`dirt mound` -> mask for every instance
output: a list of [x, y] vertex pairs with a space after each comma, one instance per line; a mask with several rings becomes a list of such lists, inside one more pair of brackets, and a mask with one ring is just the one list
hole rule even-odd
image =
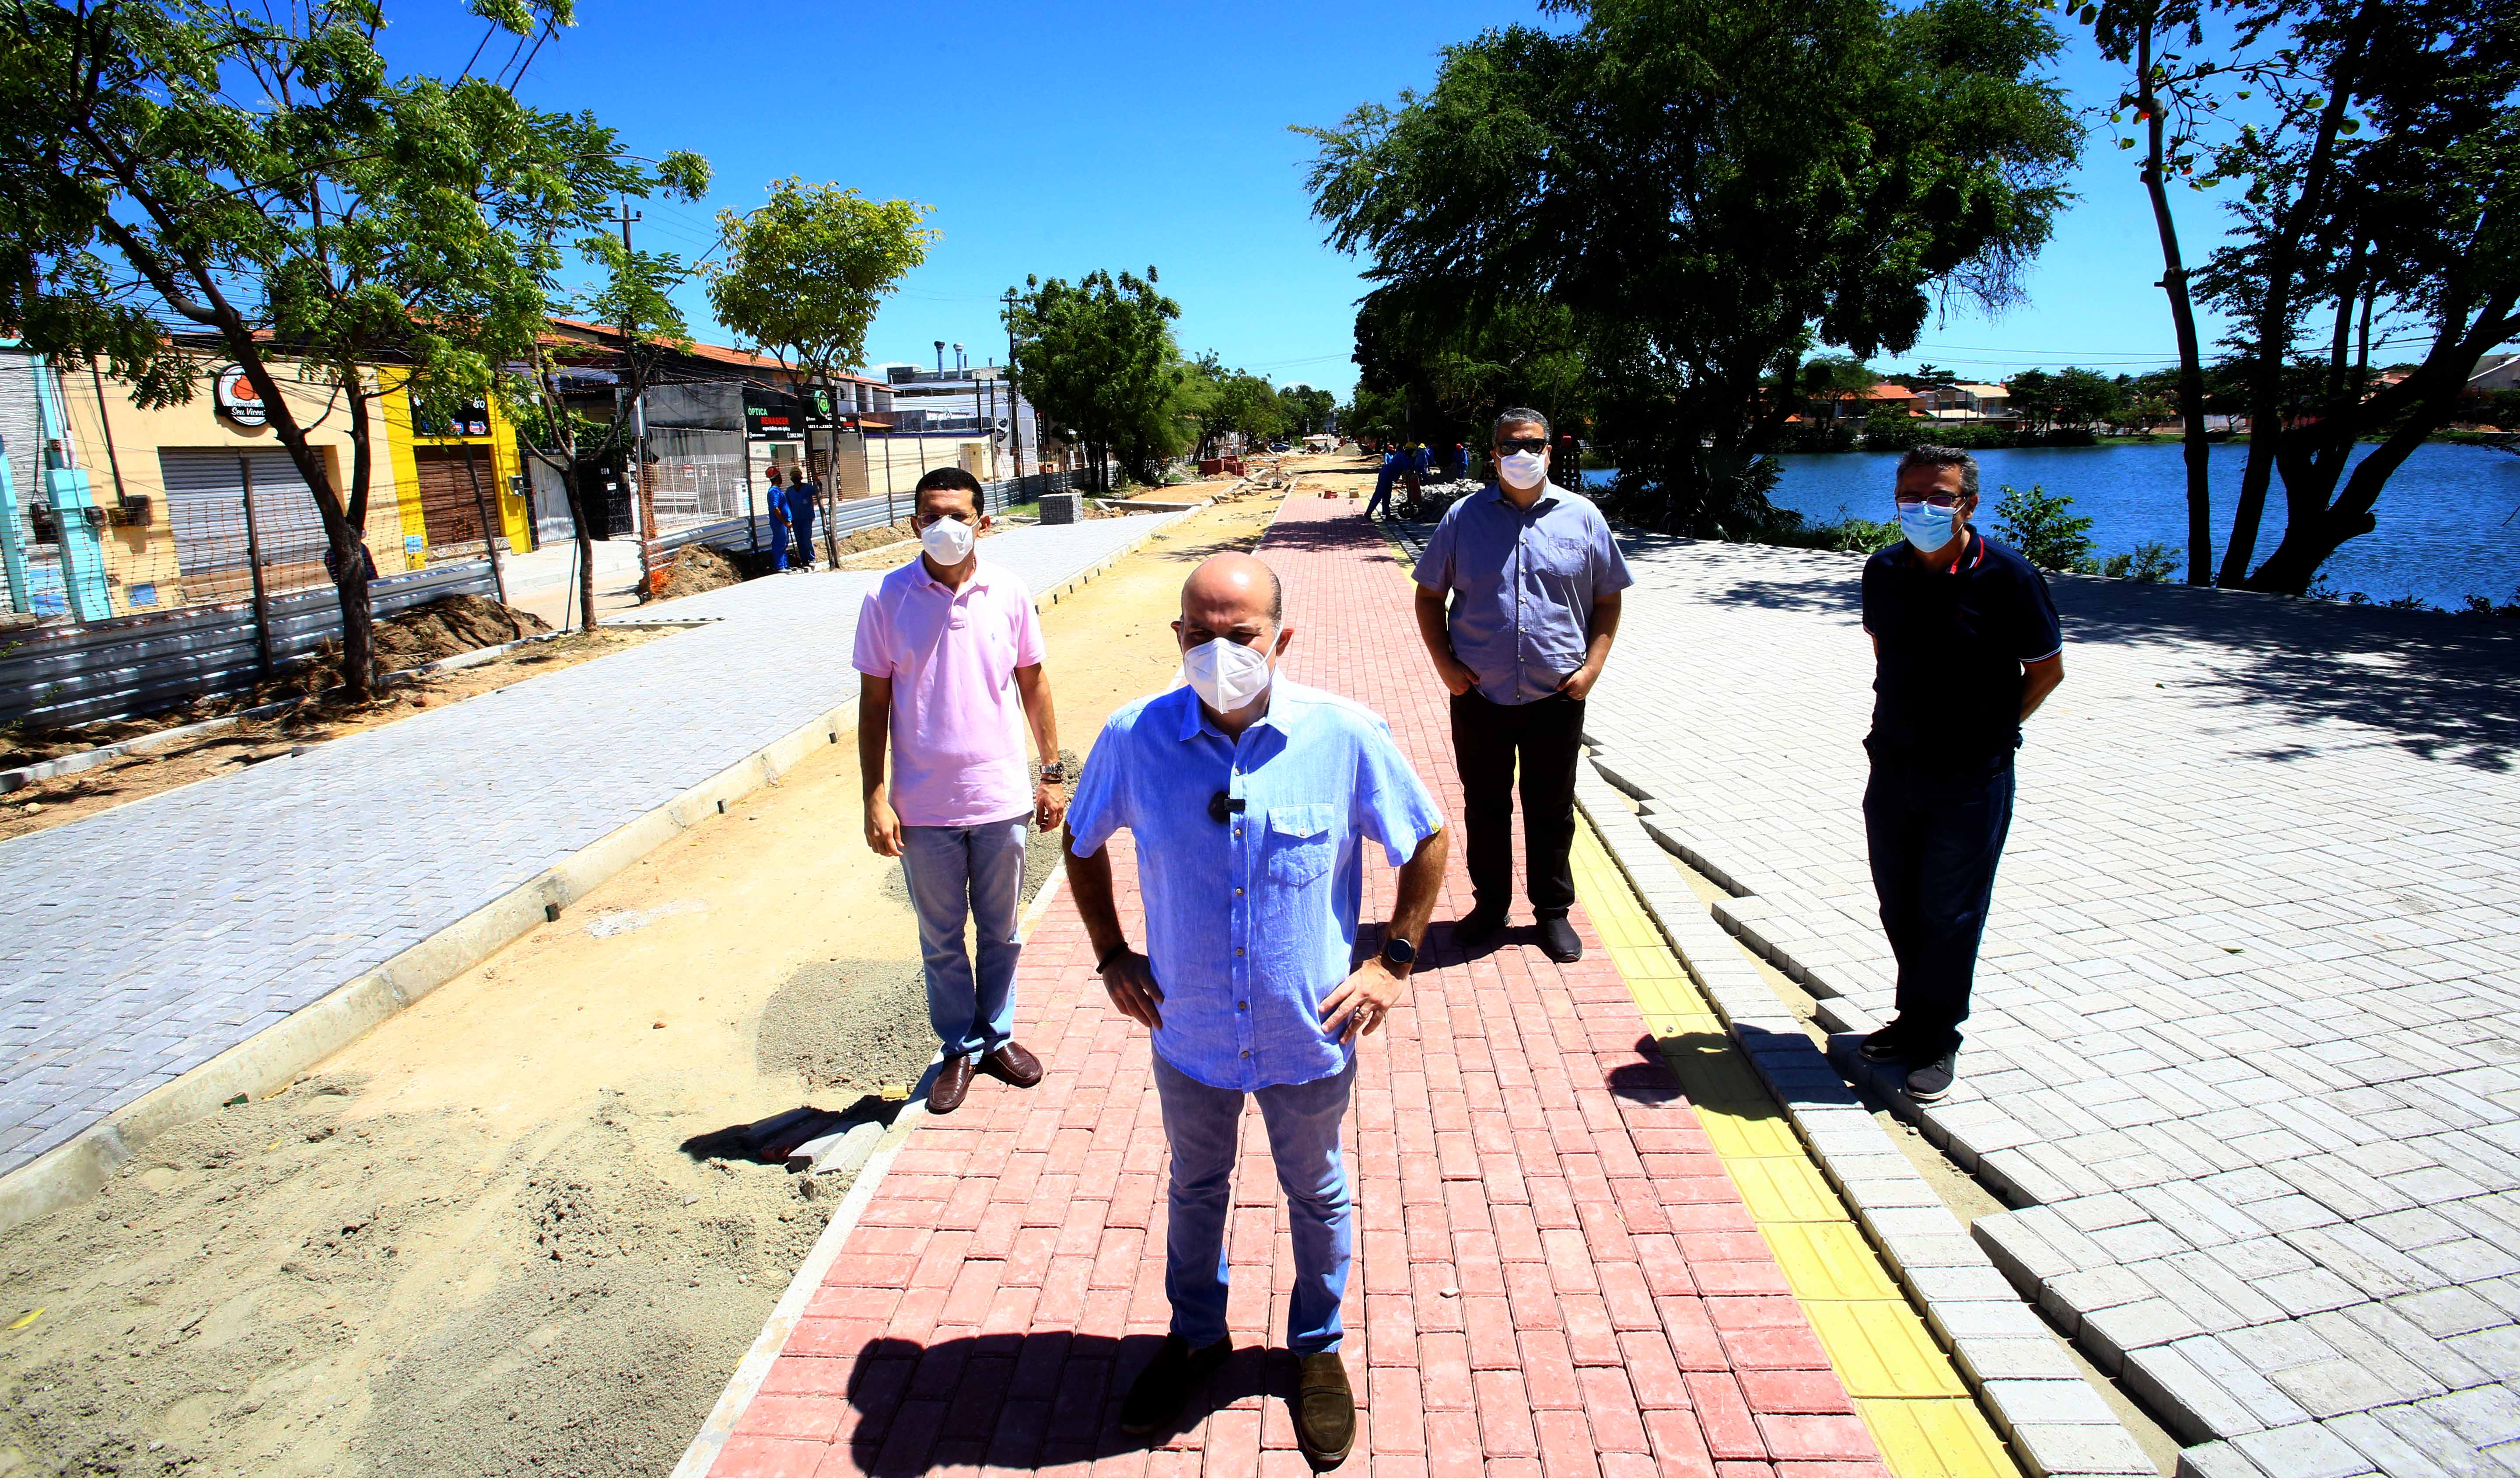
[[667, 601], [740, 584], [743, 578], [733, 560], [712, 548], [694, 543], [679, 550], [667, 567], [662, 588], [652, 600]]
[[548, 632], [551, 625], [534, 614], [474, 595], [456, 595], [413, 608], [376, 624], [376, 646], [380, 670], [398, 670]]
[[756, 1036], [756, 1065], [761, 1074], [801, 1073], [809, 1090], [828, 1088], [864, 1094], [919, 1079], [939, 1047], [929, 1022], [922, 973], [918, 962], [850, 960], [809, 964], [792, 973], [764, 1005]]
[[662, 1474], [670, 1469], [833, 1204], [774, 1172], [690, 1161], [618, 1096], [506, 1151], [462, 1115], [359, 1114], [354, 1083], [321, 1081], [225, 1111], [163, 1138], [98, 1194], [0, 1239], [0, 1276], [36, 1319], [0, 1347], [0, 1473]]

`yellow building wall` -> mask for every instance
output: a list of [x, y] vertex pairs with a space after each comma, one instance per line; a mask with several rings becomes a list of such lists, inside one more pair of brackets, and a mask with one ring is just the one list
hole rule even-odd
[[[149, 498], [147, 523], [112, 523], [102, 532], [103, 561], [112, 613], [118, 616], [239, 597], [237, 575], [187, 587], [169, 518], [158, 451], [164, 449], [283, 452], [275, 428], [240, 426], [217, 415], [211, 381], [228, 360], [201, 361], [193, 399], [175, 406], [146, 410], [133, 401], [129, 385], [85, 370], [60, 374], [66, 419], [95, 504], [112, 514], [122, 494]], [[408, 455], [396, 460], [390, 415], [395, 396], [372, 401], [371, 436], [374, 457], [366, 535], [381, 576], [416, 568], [403, 557], [404, 490], [410, 488], [411, 519], [418, 519], [416, 482], [406, 471]], [[346, 503], [353, 454], [347, 409], [330, 386], [301, 382], [295, 362], [273, 362], [272, 374], [325, 464], [328, 482]], [[275, 589], [302, 589], [308, 582], [293, 581]]]
[[410, 412], [407, 379], [394, 370], [380, 372], [391, 393], [384, 398], [397, 429], [399, 478], [412, 490], [405, 529], [416, 563], [427, 543], [418, 498], [417, 459], [412, 450], [419, 446], [484, 446], [490, 451], [499, 522], [510, 552], [522, 553], [535, 548], [529, 501], [518, 492], [524, 468], [515, 426], [497, 396], [488, 398], [488, 436], [424, 436], [415, 430]]

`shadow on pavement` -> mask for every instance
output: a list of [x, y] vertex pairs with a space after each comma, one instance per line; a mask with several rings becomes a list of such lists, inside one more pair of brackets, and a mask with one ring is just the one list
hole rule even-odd
[[1212, 1414], [1253, 1401], [1290, 1403], [1298, 1375], [1297, 1360], [1288, 1350], [1239, 1345], [1217, 1372], [1193, 1390], [1172, 1422], [1145, 1435], [1126, 1435], [1117, 1427], [1120, 1401], [1162, 1343], [1158, 1334], [1115, 1336], [1059, 1329], [965, 1335], [926, 1345], [888, 1336], [868, 1341], [858, 1350], [847, 1377], [848, 1408], [837, 1438], [848, 1445], [857, 1473], [911, 1476], [933, 1472], [1048, 1468], [1169, 1448]]
[[[2184, 586], [2059, 577], [2050, 584], [2067, 636], [2069, 677], [2076, 647], [2198, 649], [2213, 667], [2208, 701], [2238, 708], [2271, 707], [2281, 722], [2312, 726], [2333, 721], [2378, 730], [2395, 745], [2423, 757], [2498, 772], [2509, 770], [2520, 747], [2520, 623], [2441, 613], [2392, 610]], [[1647, 536], [1624, 539], [1633, 561], [1687, 554], [1705, 561], [1720, 575], [1729, 560], [1757, 571], [1702, 598], [1714, 605], [1853, 616], [1860, 608], [1860, 561], [1839, 557], [1796, 574], [1778, 574], [1778, 559], [1815, 560], [1811, 553]], [[2311, 756], [2338, 742], [2323, 737], [2258, 752], [2262, 758], [2279, 762]]]

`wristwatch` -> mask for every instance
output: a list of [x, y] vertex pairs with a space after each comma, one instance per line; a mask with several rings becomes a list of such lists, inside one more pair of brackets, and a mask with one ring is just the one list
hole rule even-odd
[[1380, 953], [1380, 958], [1386, 964], [1405, 970], [1412, 968], [1418, 957], [1417, 946], [1405, 939], [1393, 937], [1385, 940]]
[[1063, 762], [1055, 762], [1043, 766], [1040, 771], [1038, 780], [1043, 784], [1063, 785], [1067, 779]]

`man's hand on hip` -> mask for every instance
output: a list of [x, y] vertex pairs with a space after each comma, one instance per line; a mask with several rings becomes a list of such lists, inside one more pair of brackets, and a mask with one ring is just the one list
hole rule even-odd
[[883, 857], [896, 858], [902, 854], [902, 825], [884, 793], [878, 790], [868, 795], [865, 816], [866, 839], [872, 850]]
[[1560, 692], [1573, 700], [1581, 701], [1586, 698], [1599, 676], [1600, 668], [1588, 662], [1561, 683]]
[[1122, 950], [1102, 969], [1102, 979], [1113, 1005], [1126, 1015], [1152, 1030], [1161, 1026], [1159, 1006], [1164, 996], [1152, 976], [1150, 963], [1147, 957], [1134, 951]]
[[1457, 696], [1467, 695], [1476, 685], [1476, 675], [1472, 670], [1456, 658], [1446, 657], [1438, 660], [1439, 677], [1450, 693]]
[[1407, 976], [1394, 970], [1378, 957], [1354, 970], [1323, 1003], [1323, 1029], [1343, 1045], [1379, 1030], [1391, 1009], [1408, 994]]

